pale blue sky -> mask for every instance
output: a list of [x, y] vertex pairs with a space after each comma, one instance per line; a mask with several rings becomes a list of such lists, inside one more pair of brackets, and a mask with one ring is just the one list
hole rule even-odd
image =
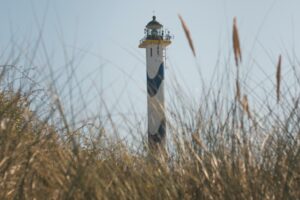
[[[138, 49], [139, 40], [143, 37], [144, 26], [150, 21], [154, 10], [158, 21], [168, 28], [175, 37], [173, 43], [168, 49], [167, 53], [166, 90], [170, 90], [174, 76], [181, 80], [185, 91], [196, 99], [200, 96], [201, 84], [197, 70], [199, 66], [208, 85], [214, 68], [217, 64], [219, 73], [225, 73], [221, 70], [235, 70], [232, 54], [232, 43], [231, 38], [233, 17], [237, 16], [244, 60], [241, 67], [245, 77], [249, 79], [249, 91], [262, 81], [267, 85], [272, 85], [272, 80], [268, 80], [267, 75], [273, 79], [278, 55], [283, 53], [283, 71], [289, 73], [287, 55], [294, 59], [299, 55], [300, 33], [300, 0], [294, 0], [152, 0], [40, 0], [0, 0], [0, 50], [2, 51], [11, 43], [17, 44], [18, 48], [24, 54], [33, 52], [41, 25], [43, 31], [42, 38], [43, 44], [38, 47], [38, 54], [33, 63], [46, 75], [50, 72], [46, 66], [45, 47], [51, 60], [51, 65], [54, 71], [59, 70], [63, 80], [69, 72], [65, 65], [64, 50], [68, 53], [68, 58], [76, 57], [74, 64], [77, 69], [75, 76], [79, 79], [88, 76], [82, 84], [83, 92], [87, 102], [93, 102], [90, 111], [97, 113], [100, 108], [99, 91], [107, 104], [113, 112], [126, 112], [131, 109], [132, 101], [139, 115], [145, 117], [146, 111], [146, 80], [145, 57], [144, 49]], [[193, 58], [178, 18], [177, 14], [181, 14], [190, 29], [197, 53], [197, 58]], [[19, 65], [29, 65], [28, 61], [20, 61]], [[92, 86], [98, 88], [89, 91]], [[76, 85], [75, 80], [71, 85]], [[67, 94], [69, 90], [62, 92]], [[167, 103], [172, 100], [168, 98]]]

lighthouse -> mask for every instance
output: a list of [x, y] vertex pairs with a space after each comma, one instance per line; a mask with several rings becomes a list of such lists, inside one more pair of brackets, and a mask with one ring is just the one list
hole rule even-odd
[[145, 48], [146, 50], [147, 91], [147, 100], [148, 122], [148, 141], [150, 149], [164, 148], [166, 137], [166, 127], [165, 106], [164, 83], [165, 55], [166, 47], [171, 44], [171, 38], [170, 34], [163, 29], [163, 25], [157, 21], [155, 16], [153, 16], [152, 20], [147, 24], [144, 31], [145, 35], [143, 39], [140, 41], [139, 48]]

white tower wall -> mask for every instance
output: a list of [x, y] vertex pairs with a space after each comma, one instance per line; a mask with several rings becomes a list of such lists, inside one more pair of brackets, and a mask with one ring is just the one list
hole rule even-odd
[[157, 21], [154, 15], [153, 18], [146, 26], [145, 31], [145, 37], [140, 41], [139, 48], [146, 48], [146, 57], [147, 79], [147, 91], [148, 99], [147, 97], [148, 119], [148, 141], [151, 149], [156, 148], [157, 144], [164, 146], [166, 134], [165, 102], [164, 101], [164, 53], [166, 46], [171, 45], [171, 37], [169, 33], [164, 30], [162, 25]]
[[146, 51], [147, 77], [147, 90], [148, 96], [147, 100], [148, 108], [148, 135], [150, 143], [153, 142], [157, 143], [158, 142], [164, 142], [165, 137], [166, 133], [165, 108], [164, 99], [164, 64], [163, 53], [164, 47], [159, 44], [150, 44], [146, 47]]

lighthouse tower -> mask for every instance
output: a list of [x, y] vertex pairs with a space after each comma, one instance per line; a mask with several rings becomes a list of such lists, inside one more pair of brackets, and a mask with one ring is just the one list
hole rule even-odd
[[153, 16], [153, 19], [146, 25], [144, 38], [140, 41], [139, 48], [146, 48], [146, 57], [147, 79], [147, 90], [148, 96], [147, 100], [148, 112], [148, 142], [151, 149], [159, 147], [159, 146], [164, 147], [166, 134], [166, 127], [164, 93], [164, 68], [165, 50], [166, 46], [171, 45], [171, 38], [170, 34], [163, 30], [163, 26], [157, 21], [155, 16]]

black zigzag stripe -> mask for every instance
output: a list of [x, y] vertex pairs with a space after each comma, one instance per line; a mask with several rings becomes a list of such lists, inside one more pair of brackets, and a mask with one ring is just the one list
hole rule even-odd
[[166, 133], [166, 125], [165, 120], [162, 120], [157, 133], [153, 134], [148, 134], [148, 136], [150, 140], [155, 142], [156, 143], [162, 142], [160, 141], [165, 137]]
[[151, 79], [147, 73], [147, 87], [148, 95], [149, 93], [150, 97], [152, 97], [156, 94], [161, 84], [164, 79], [164, 67], [162, 62], [159, 68], [158, 72], [155, 77]]

